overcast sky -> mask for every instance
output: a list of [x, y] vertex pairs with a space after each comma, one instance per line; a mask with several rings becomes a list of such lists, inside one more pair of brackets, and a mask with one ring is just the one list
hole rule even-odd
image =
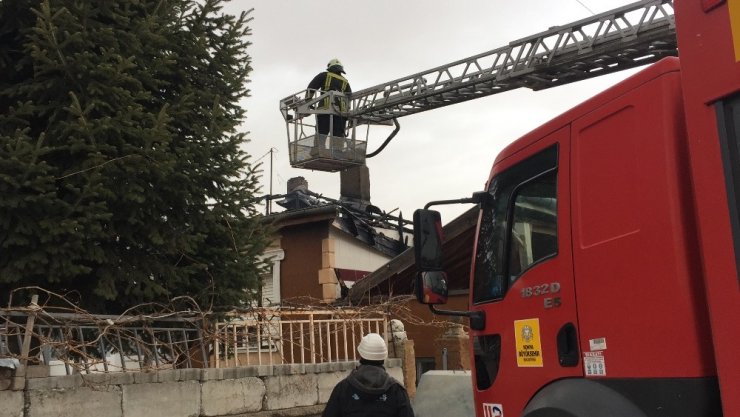
[[[250, 132], [246, 150], [256, 161], [274, 148], [273, 171], [273, 194], [285, 193], [287, 179], [297, 176], [306, 177], [311, 191], [339, 199], [339, 174], [291, 168], [288, 160], [286, 127], [279, 111], [279, 100], [306, 87], [311, 78], [324, 70], [329, 59], [338, 58], [343, 62], [352, 89], [356, 91], [500, 47], [512, 41], [561, 25], [630, 3], [617, 0], [363, 0], [335, 1], [315, 0], [234, 0], [225, 8], [230, 14], [254, 8], [250, 53], [254, 70], [251, 74], [251, 97], [244, 101], [248, 112], [244, 130]], [[370, 170], [372, 203], [387, 212], [397, 209], [408, 219], [428, 201], [467, 197], [483, 188], [495, 156], [507, 145], [529, 131], [634, 72], [628, 71], [542, 91], [517, 90], [400, 118], [401, 131], [384, 151], [366, 162]], [[392, 128], [371, 128], [368, 149], [374, 150], [381, 144]], [[445, 224], [470, 206], [457, 205], [440, 208]], [[269, 193], [269, 155], [263, 158], [262, 192]], [[273, 211], [282, 211], [279, 206], [273, 204]]]

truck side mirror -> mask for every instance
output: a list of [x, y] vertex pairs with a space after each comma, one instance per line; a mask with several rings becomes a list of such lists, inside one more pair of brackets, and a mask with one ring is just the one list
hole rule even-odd
[[441, 271], [443, 258], [442, 246], [443, 238], [440, 212], [429, 210], [417, 209], [413, 214], [414, 232], [414, 249], [416, 266], [419, 271]]
[[448, 295], [447, 280], [446, 274], [443, 270], [443, 253], [442, 249], [443, 237], [440, 212], [420, 209], [415, 211], [413, 216], [414, 224], [414, 246], [416, 266], [418, 271], [416, 279], [416, 299], [421, 303], [430, 305], [446, 303]]
[[448, 298], [447, 277], [444, 271], [422, 271], [417, 273], [416, 284], [416, 297], [419, 303], [430, 305], [439, 304], [445, 304]]

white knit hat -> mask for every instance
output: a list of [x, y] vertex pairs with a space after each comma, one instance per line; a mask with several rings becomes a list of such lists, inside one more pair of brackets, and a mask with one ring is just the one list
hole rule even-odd
[[363, 337], [357, 349], [362, 359], [376, 361], [382, 361], [386, 359], [388, 354], [386, 343], [380, 335], [376, 333], [369, 333]]

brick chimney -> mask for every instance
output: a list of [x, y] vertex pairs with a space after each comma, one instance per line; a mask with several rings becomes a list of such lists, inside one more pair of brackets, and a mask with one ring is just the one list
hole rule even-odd
[[352, 204], [358, 208], [363, 210], [370, 205], [370, 185], [369, 170], [366, 165], [359, 165], [344, 169], [340, 173], [340, 192], [341, 200]]
[[306, 179], [301, 176], [290, 178], [287, 182], [287, 193], [290, 193], [294, 191], [299, 191], [308, 192], [308, 183]]

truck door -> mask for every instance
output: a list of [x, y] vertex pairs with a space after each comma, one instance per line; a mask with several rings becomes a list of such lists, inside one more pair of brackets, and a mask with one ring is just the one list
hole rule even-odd
[[565, 126], [495, 165], [488, 189], [492, 202], [483, 206], [473, 274], [472, 309], [485, 312], [486, 322], [484, 330], [472, 331], [475, 362], [475, 392], [478, 416], [520, 415], [527, 402], [540, 388], [557, 379], [582, 375], [576, 330], [577, 326], [571, 246], [571, 234], [569, 210], [569, 127]]
[[712, 332], [711, 339], [715, 354], [724, 416], [740, 416], [740, 361], [738, 361], [740, 301], [740, 95], [740, 4], [735, 1], [716, 1], [699, 8], [697, 1], [676, 1], [677, 37], [680, 45], [684, 103], [687, 126], [691, 176], [695, 186], [699, 242], [697, 249], [703, 256], [703, 281], [706, 288], [706, 302]]

